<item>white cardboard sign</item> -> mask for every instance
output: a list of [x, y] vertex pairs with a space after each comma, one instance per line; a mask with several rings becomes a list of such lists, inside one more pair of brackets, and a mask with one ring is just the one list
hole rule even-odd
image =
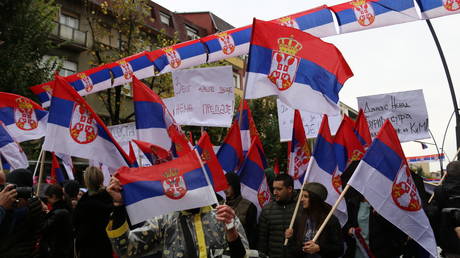
[[358, 97], [358, 108], [363, 109], [369, 125], [369, 128], [372, 138], [376, 136], [386, 119], [389, 119], [398, 134], [400, 141], [405, 142], [422, 139], [430, 138], [429, 132], [428, 115], [423, 93], [423, 90], [415, 90], [411, 91], [408, 91]]

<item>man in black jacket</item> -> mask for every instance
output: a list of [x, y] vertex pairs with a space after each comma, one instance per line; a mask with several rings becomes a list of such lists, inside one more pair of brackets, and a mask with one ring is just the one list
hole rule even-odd
[[258, 231], [258, 250], [271, 258], [284, 257], [292, 257], [288, 250], [283, 247], [285, 235], [284, 232], [289, 226], [292, 217], [296, 202], [293, 186], [293, 178], [287, 174], [280, 174], [275, 177], [273, 183], [274, 195], [275, 199], [265, 206], [262, 210], [259, 218]]

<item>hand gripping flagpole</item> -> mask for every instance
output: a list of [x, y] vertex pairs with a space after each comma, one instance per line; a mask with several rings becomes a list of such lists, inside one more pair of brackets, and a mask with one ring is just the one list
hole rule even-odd
[[[444, 181], [446, 176], [447, 176], [447, 170], [442, 177], [438, 185], [436, 186], [438, 186], [442, 185], [443, 181]], [[455, 159], [459, 160], [458, 157], [458, 156], [460, 152], [460, 148], [458, 148], [456, 155], [452, 158]], [[429, 200], [428, 199], [428, 204], [431, 203], [434, 197], [434, 192], [433, 192]]]

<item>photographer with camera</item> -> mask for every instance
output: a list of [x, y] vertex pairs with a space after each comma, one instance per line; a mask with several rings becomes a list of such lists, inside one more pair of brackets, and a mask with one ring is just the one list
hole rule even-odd
[[[43, 224], [44, 214], [41, 201], [32, 195], [32, 173], [26, 169], [16, 169], [7, 174], [6, 179], [6, 184], [3, 184], [3, 191], [0, 192], [0, 199], [6, 200], [6, 206], [5, 215], [0, 223], [0, 253], [2, 257], [38, 257], [38, 252], [37, 245]], [[2, 195], [8, 193], [7, 197]]]
[[460, 257], [460, 239], [456, 231], [460, 226], [460, 161], [451, 161], [446, 168], [447, 174], [443, 184], [435, 188], [434, 193], [434, 198], [432, 203], [436, 208], [435, 217], [431, 220], [436, 223], [435, 227], [436, 239], [438, 244], [442, 249], [445, 257]]

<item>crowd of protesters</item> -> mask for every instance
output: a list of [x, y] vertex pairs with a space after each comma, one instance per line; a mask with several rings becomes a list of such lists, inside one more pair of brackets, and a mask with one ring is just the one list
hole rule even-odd
[[[351, 189], [346, 196], [348, 222], [342, 227], [334, 214], [328, 221], [318, 239], [313, 239], [332, 208], [325, 202], [328, 195], [327, 188], [318, 183], [305, 183], [301, 192], [294, 189], [293, 179], [287, 174], [276, 175], [271, 181], [272, 200], [259, 212], [254, 204], [242, 197], [239, 178], [236, 173], [228, 173], [226, 177], [230, 187], [225, 192], [225, 203], [216, 207], [204, 207], [158, 216], [137, 225], [130, 225], [122, 196], [122, 187], [116, 178], [112, 178], [108, 187], [103, 186], [104, 177], [101, 171], [94, 167], [89, 167], [84, 171], [83, 182], [67, 181], [61, 184], [47, 185], [39, 197], [35, 197], [31, 172], [26, 169], [18, 169], [5, 174], [0, 171], [0, 257], [198, 257], [306, 257], [347, 257], [351, 258], [370, 257], [384, 258], [401, 257], [423, 257], [418, 244], [376, 212], [363, 196]], [[418, 190], [436, 237], [437, 243], [445, 257], [460, 257], [460, 161], [453, 161], [447, 165], [447, 175], [444, 183], [436, 188], [433, 200], [430, 204], [422, 184], [417, 184]], [[298, 200], [300, 204], [291, 229], [290, 224]], [[418, 175], [413, 174], [416, 183]]]

